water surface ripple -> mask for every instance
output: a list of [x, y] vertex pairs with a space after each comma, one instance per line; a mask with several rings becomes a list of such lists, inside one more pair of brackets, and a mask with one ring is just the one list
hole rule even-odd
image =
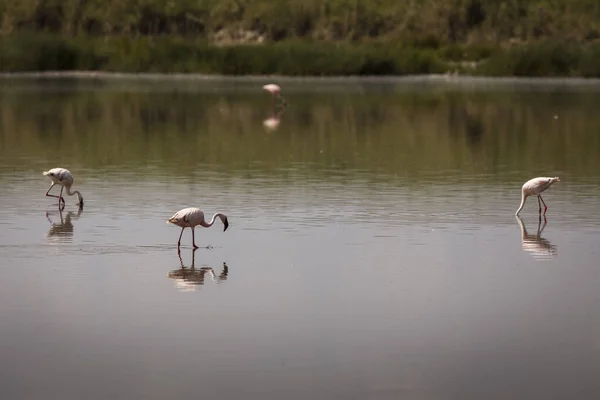
[[[347, 81], [282, 80], [289, 105], [284, 112], [270, 109], [269, 95], [260, 90], [263, 80], [33, 79], [0, 79], [0, 274], [0, 349], [0, 390], [7, 399], [203, 398], [292, 399], [596, 398], [598, 394], [600, 311], [600, 270], [598, 266], [600, 231], [600, 122], [598, 85], [559, 83], [458, 84], [443, 80]], [[192, 252], [190, 230], [184, 232], [181, 251], [176, 250], [180, 228], [165, 223], [178, 209], [199, 206], [209, 217], [219, 211], [228, 214], [230, 227], [196, 228], [196, 242], [202, 247]], [[65, 210], [58, 210], [55, 199], [43, 196], [50, 184], [41, 171], [58, 166], [70, 168], [86, 203], [80, 210], [68, 195]], [[545, 219], [538, 218], [536, 198], [529, 199], [519, 218], [515, 217], [522, 183], [534, 176], [561, 176], [561, 180], [543, 195], [549, 208]]]

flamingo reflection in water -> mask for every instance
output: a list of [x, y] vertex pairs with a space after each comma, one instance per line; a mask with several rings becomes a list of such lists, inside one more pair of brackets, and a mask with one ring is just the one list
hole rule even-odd
[[548, 240], [540, 236], [548, 223], [544, 215], [542, 225], [542, 216], [539, 217], [538, 222], [538, 226], [536, 234], [529, 234], [522, 220], [518, 215], [516, 218], [521, 230], [521, 238], [523, 251], [529, 252], [536, 260], [541, 261], [547, 260], [557, 255], [557, 247]]
[[263, 125], [266, 129], [268, 131], [276, 131], [279, 126], [281, 122], [281, 119], [286, 109], [285, 107], [281, 108], [280, 108], [276, 113], [274, 108], [270, 117], [263, 120]]
[[[51, 224], [52, 225], [47, 234], [47, 237], [54, 239], [69, 238], [73, 236], [74, 227], [72, 223], [72, 219], [78, 220], [84, 208], [79, 207], [77, 213], [71, 211], [67, 212], [63, 212], [62, 208], [58, 208], [58, 211], [54, 212], [46, 212], [46, 217]], [[61, 222], [55, 222], [49, 217], [54, 214], [58, 214]]]
[[221, 273], [217, 276], [213, 268], [211, 267], [207, 267], [195, 268], [195, 250], [192, 251], [192, 262], [189, 268], [184, 265], [180, 252], [178, 250], [178, 255], [181, 267], [168, 273], [168, 277], [175, 280], [176, 287], [182, 291], [194, 291], [201, 285], [203, 285], [207, 274], [208, 274], [213, 282], [217, 284], [224, 282], [227, 279], [229, 271], [227, 264], [224, 261]]

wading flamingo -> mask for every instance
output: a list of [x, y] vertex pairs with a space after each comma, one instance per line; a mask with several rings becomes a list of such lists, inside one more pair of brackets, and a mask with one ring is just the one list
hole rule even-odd
[[178, 226], [182, 228], [178, 242], [178, 249], [180, 246], [181, 239], [184, 229], [187, 227], [191, 228], [193, 241], [193, 248], [195, 249], [199, 247], [195, 245], [195, 239], [194, 228], [199, 225], [207, 228], [213, 225], [217, 217], [220, 218], [224, 226], [223, 231], [226, 231], [229, 225], [227, 217], [225, 214], [218, 212], [214, 214], [210, 222], [206, 223], [203, 211], [197, 208], [192, 207], [183, 209], [174, 214], [167, 222]]
[[278, 85], [274, 84], [268, 84], [263, 86], [263, 89], [267, 91], [272, 94], [272, 103], [274, 107], [274, 103], [275, 97], [278, 97], [281, 101], [283, 106], [286, 106], [286, 101], [281, 95], [281, 89]]
[[[53, 168], [48, 171], [44, 171], [43, 175], [47, 176], [51, 179], [52, 183], [50, 187], [46, 193], [46, 196], [58, 198], [59, 199], [58, 204], [60, 209], [61, 199], [63, 203], [63, 208], [66, 203], [63, 197], [62, 198], [63, 189], [66, 188], [66, 193], [70, 196], [77, 194], [78, 198], [78, 203], [81, 208], [83, 205], [83, 200], [82, 196], [79, 191], [71, 192], [71, 187], [74, 182], [73, 176], [69, 170], [62, 168]], [[57, 184], [61, 185], [61, 190], [59, 196], [49, 194], [52, 187]]]
[[518, 216], [524, 205], [527, 197], [535, 194], [538, 198], [539, 212], [541, 215], [541, 203], [545, 204], [544, 205], [544, 216], [546, 213], [547, 207], [541, 196], [541, 193], [548, 189], [553, 183], [560, 181], [559, 177], [537, 177], [539, 178], [534, 178], [526, 182], [522, 187], [522, 199], [519, 207], [515, 214]]

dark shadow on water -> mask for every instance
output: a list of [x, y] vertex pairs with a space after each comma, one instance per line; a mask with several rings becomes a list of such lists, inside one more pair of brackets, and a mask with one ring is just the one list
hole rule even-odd
[[174, 270], [168, 273], [168, 277], [175, 280], [175, 283], [178, 289], [182, 291], [195, 291], [199, 286], [204, 285], [207, 274], [213, 282], [217, 284], [221, 283], [227, 280], [229, 272], [229, 268], [224, 261], [222, 267], [220, 274], [216, 276], [215, 271], [212, 267], [206, 266], [198, 268], [195, 267], [195, 254], [196, 250], [192, 250], [192, 256], [191, 265], [188, 267], [185, 266], [179, 250], [178, 255], [180, 263], [180, 268]]
[[523, 251], [529, 252], [536, 260], [543, 261], [557, 255], [557, 246], [553, 244], [548, 240], [540, 236], [548, 223], [545, 216], [539, 216], [537, 231], [535, 234], [529, 234], [522, 219], [518, 215], [516, 218], [521, 230], [521, 238]]
[[[51, 226], [47, 234], [47, 238], [55, 240], [59, 240], [71, 239], [73, 235], [74, 229], [72, 222], [72, 220], [78, 220], [83, 211], [83, 207], [78, 207], [77, 213], [72, 211], [64, 212], [61, 208], [57, 207], [58, 211], [46, 212], [46, 219], [50, 222]], [[60, 222], [56, 221], [56, 216], [54, 222], [51, 216], [54, 215], [58, 215]]]

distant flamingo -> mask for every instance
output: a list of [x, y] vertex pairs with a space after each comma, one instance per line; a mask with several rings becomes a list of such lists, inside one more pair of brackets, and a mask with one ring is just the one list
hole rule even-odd
[[195, 239], [194, 228], [199, 225], [207, 228], [213, 225], [217, 217], [220, 218], [224, 226], [224, 231], [226, 231], [229, 225], [227, 217], [225, 214], [218, 212], [214, 214], [210, 222], [205, 222], [204, 213], [200, 209], [191, 207], [183, 209], [174, 214], [167, 222], [178, 226], [182, 228], [178, 242], [178, 249], [180, 246], [181, 239], [184, 229], [187, 227], [191, 228], [193, 241], [193, 248], [199, 248], [195, 244]]
[[533, 195], [537, 195], [538, 198], [539, 212], [541, 215], [541, 208], [540, 199], [544, 206], [544, 216], [546, 213], [547, 207], [541, 196], [541, 193], [548, 189], [553, 183], [560, 181], [559, 177], [537, 177], [539, 178], [534, 178], [526, 182], [522, 187], [522, 198], [521, 203], [518, 209], [515, 214], [518, 216], [524, 205], [527, 197]]
[[[46, 193], [46, 196], [50, 197], [54, 197], [59, 199], [58, 204], [60, 209], [61, 199], [64, 205], [67, 205], [63, 197], [62, 198], [63, 189], [66, 188], [66, 193], [70, 196], [77, 194], [78, 198], [78, 203], [81, 208], [83, 205], [83, 200], [82, 196], [79, 191], [71, 192], [71, 187], [74, 182], [73, 176], [69, 170], [62, 168], [53, 168], [48, 171], [44, 171], [43, 175], [47, 176], [51, 179], [52, 183], [50, 187]], [[49, 194], [52, 187], [57, 184], [61, 185], [61, 191], [59, 196]]]
[[272, 95], [272, 103], [274, 107], [274, 103], [275, 97], [278, 97], [281, 101], [283, 106], [287, 106], [285, 105], [287, 104], [285, 100], [281, 95], [281, 89], [278, 85], [274, 84], [268, 84], [263, 86], [263, 89], [271, 93]]

